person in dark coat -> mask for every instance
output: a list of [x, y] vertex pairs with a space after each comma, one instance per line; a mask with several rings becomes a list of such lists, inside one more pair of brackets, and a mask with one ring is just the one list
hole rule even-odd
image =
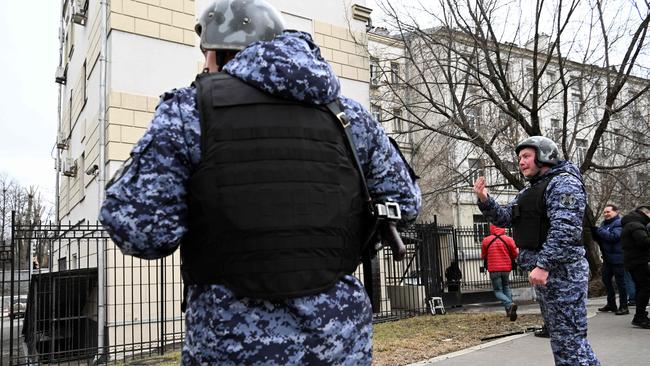
[[[616, 315], [624, 315], [629, 314], [627, 294], [625, 282], [625, 271], [623, 263], [623, 253], [620, 240], [622, 229], [618, 207], [612, 204], [609, 204], [604, 207], [603, 214], [604, 219], [599, 227], [592, 227], [592, 234], [599, 245], [603, 258], [602, 275], [602, 279], [607, 291], [607, 304], [598, 310], [602, 312], [614, 311]], [[619, 292], [619, 301], [620, 305], [617, 309], [616, 302], [616, 293], [612, 281], [614, 278]]]
[[623, 250], [625, 267], [630, 273], [635, 283], [636, 291], [636, 311], [631, 324], [643, 328], [650, 329], [650, 321], [646, 309], [650, 295], [650, 205], [645, 205], [637, 208], [623, 217], [621, 221], [623, 227], [621, 239]]

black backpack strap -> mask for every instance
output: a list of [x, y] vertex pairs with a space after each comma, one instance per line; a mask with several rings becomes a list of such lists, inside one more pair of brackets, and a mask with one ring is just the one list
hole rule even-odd
[[402, 161], [406, 167], [408, 172], [413, 182], [421, 178], [417, 175], [404, 156], [399, 147], [399, 145], [395, 139], [389, 136], [388, 137], [388, 138], [391, 143], [393, 147], [400, 157]]
[[489, 249], [496, 239], [500, 239], [500, 240], [501, 242], [505, 244], [506, 243], [502, 240], [500, 238], [501, 235], [499, 234], [493, 234], [495, 235], [493, 239], [490, 241], [486, 247], [485, 252], [485, 258], [483, 261], [485, 270], [487, 270], [487, 261]]
[[344, 132], [348, 146], [350, 149], [356, 167], [360, 175], [362, 183], [362, 187], [366, 198], [368, 202], [371, 202], [371, 198], [368, 189], [367, 184], [363, 170], [356, 150], [356, 146], [353, 139], [350, 128], [349, 129], [350, 124], [346, 114], [343, 111], [340, 104], [340, 102], [338, 99], [334, 101], [327, 104], [326, 106], [329, 111], [336, 116], [340, 123], [340, 125]]
[[377, 236], [378, 233], [389, 243], [395, 260], [402, 260], [406, 253], [406, 249], [396, 229], [395, 224], [401, 217], [401, 212], [398, 204], [394, 202], [374, 203], [370, 195], [364, 173], [357, 152], [355, 143], [350, 128], [350, 123], [338, 99], [325, 105], [329, 111], [336, 116], [346, 137], [347, 144], [349, 148], [355, 164], [360, 176], [362, 187], [368, 207], [368, 214], [371, 219], [369, 226], [368, 236], [362, 244], [362, 263], [364, 275], [364, 286], [371, 303], [374, 312], [378, 312], [381, 299], [378, 292], [373, 287], [373, 262], [377, 264], [375, 253], [381, 249], [381, 243], [374, 245], [373, 241]]

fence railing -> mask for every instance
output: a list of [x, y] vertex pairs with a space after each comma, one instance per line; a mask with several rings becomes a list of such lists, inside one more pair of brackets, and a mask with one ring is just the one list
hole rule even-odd
[[[112, 242], [100, 225], [84, 223], [55, 225], [12, 222], [12, 245], [0, 247], [2, 311], [0, 327], [0, 365], [27, 365], [45, 363], [85, 364], [89, 362], [110, 363], [153, 354], [161, 354], [182, 344], [184, 333], [184, 318], [180, 308], [183, 292], [178, 252], [163, 259], [150, 261], [124, 256]], [[374, 275], [373, 285], [379, 305], [374, 315], [375, 321], [391, 320], [431, 312], [428, 299], [437, 296], [461, 302], [465, 293], [491, 292], [489, 276], [481, 270], [480, 241], [484, 233], [472, 228], [455, 228], [428, 223], [415, 225], [401, 234], [408, 253], [402, 262], [394, 262], [389, 250], [382, 250], [373, 261]], [[527, 286], [526, 276], [513, 271], [512, 287]], [[363, 274], [360, 268], [355, 274], [363, 281]]]

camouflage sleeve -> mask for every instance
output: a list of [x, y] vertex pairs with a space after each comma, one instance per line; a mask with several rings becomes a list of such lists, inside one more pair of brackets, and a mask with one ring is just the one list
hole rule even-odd
[[410, 175], [405, 163], [391, 144], [383, 129], [359, 103], [347, 98], [341, 98], [346, 113], [351, 123], [352, 133], [360, 163], [364, 171], [370, 195], [373, 199], [378, 200], [394, 201], [400, 204], [404, 223], [413, 222], [418, 215], [421, 205], [421, 195], [419, 187]]
[[[190, 176], [192, 157], [191, 145], [196, 145], [194, 139], [198, 139], [198, 124], [186, 125], [183, 119], [189, 116], [195, 117], [192, 93], [186, 89], [164, 94], [150, 126], [131, 152], [131, 162], [106, 190], [106, 198], [100, 210], [100, 220], [116, 245], [126, 254], [146, 259], [156, 259], [172, 253], [178, 246], [182, 237], [186, 231], [186, 183]], [[183, 100], [192, 100], [191, 104]]]
[[546, 189], [545, 198], [547, 209], [547, 213], [550, 223], [547, 239], [537, 257], [537, 266], [544, 269], [551, 270], [559, 264], [577, 261], [584, 256], [584, 249], [582, 245], [582, 226], [586, 200], [582, 182], [577, 178], [571, 175], [562, 174], [553, 178]]
[[497, 203], [495, 199], [488, 195], [488, 200], [484, 203], [477, 201], [477, 205], [478, 207], [489, 222], [499, 227], [505, 228], [511, 226], [512, 218], [512, 206], [516, 199], [506, 205], [501, 205]]

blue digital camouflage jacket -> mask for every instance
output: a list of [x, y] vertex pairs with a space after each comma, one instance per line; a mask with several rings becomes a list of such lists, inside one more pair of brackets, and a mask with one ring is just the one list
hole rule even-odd
[[[275, 302], [247, 298], [237, 299], [228, 288], [220, 285], [189, 286], [186, 316], [186, 335], [181, 362], [186, 365], [293, 364], [325, 364], [362, 365], [371, 363], [371, 308], [363, 287], [354, 276], [345, 276], [330, 290], [320, 294]], [[175, 251], [187, 229], [187, 182], [200, 161], [200, 125], [193, 86], [172, 90], [162, 96], [151, 125], [131, 153], [131, 161], [109, 186], [100, 213], [100, 219], [113, 240], [123, 253], [147, 259], [161, 258]], [[371, 196], [376, 199], [397, 201], [401, 206], [404, 222], [411, 222], [416, 218], [421, 204], [420, 190], [410, 176], [404, 163], [390, 144], [383, 129], [359, 103], [341, 96], [339, 81], [308, 33], [287, 31], [270, 42], [254, 42], [225, 66], [224, 71], [256, 87], [274, 95], [313, 104], [325, 104], [339, 98], [350, 121], [352, 134]]]
[[514, 200], [505, 206], [501, 206], [491, 197], [484, 203], [478, 202], [479, 208], [490, 222], [500, 227], [510, 227], [513, 213], [512, 205], [517, 202], [519, 195], [531, 187], [542, 182], [544, 177], [548, 175], [555, 175], [549, 183], [545, 191], [544, 196], [550, 227], [547, 237], [540, 251], [521, 249], [517, 262], [524, 270], [531, 270], [536, 266], [551, 271], [564, 263], [576, 262], [584, 258], [585, 250], [582, 244], [582, 227], [584, 213], [586, 205], [586, 197], [581, 175], [577, 167], [569, 161], [561, 161], [543, 175], [530, 180], [528, 187], [524, 188]]

